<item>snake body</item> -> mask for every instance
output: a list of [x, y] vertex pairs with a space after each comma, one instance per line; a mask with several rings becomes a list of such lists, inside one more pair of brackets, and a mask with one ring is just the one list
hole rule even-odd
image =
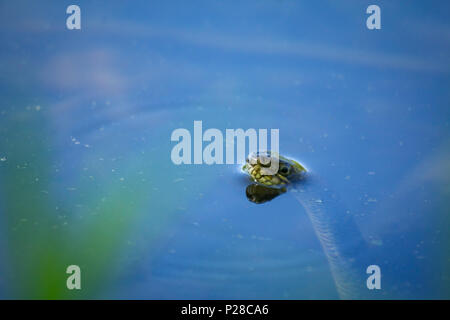
[[[368, 265], [363, 260], [361, 256], [367, 251], [364, 240], [352, 218], [343, 207], [335, 194], [327, 188], [316, 178], [310, 175], [302, 165], [295, 161], [270, 152], [251, 154], [242, 169], [251, 179], [255, 183], [247, 188], [247, 196], [251, 201], [259, 203], [271, 200], [274, 196], [284, 193], [289, 189], [308, 214], [328, 261], [340, 299], [363, 299], [369, 296], [365, 278], [365, 272]], [[275, 158], [279, 161], [279, 169], [276, 174], [268, 175], [261, 174], [261, 169], [267, 166], [267, 158]]]

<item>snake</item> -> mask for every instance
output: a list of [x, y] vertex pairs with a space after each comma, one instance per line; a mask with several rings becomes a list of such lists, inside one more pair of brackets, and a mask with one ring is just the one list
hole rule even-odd
[[[253, 202], [259, 204], [269, 201], [282, 194], [290, 191], [308, 214], [315, 232], [326, 256], [339, 298], [344, 299], [366, 299], [374, 296], [366, 286], [366, 268], [371, 264], [367, 262], [367, 250], [366, 243], [352, 217], [344, 207], [335, 193], [329, 188], [316, 176], [310, 173], [305, 167], [295, 160], [284, 157], [274, 152], [267, 151], [251, 153], [247, 158], [241, 170], [248, 175], [251, 181], [246, 190], [247, 199]], [[278, 161], [278, 171], [267, 173], [267, 168], [274, 159]]]

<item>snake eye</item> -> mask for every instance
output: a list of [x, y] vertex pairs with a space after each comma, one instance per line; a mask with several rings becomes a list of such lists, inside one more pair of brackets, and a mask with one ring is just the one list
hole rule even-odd
[[289, 172], [289, 168], [285, 166], [284, 166], [279, 169], [281, 170], [279, 170], [282, 175], [287, 175]]

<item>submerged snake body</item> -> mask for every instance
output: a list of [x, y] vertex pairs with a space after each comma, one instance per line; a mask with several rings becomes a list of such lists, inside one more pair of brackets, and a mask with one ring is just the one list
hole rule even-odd
[[[366, 251], [365, 242], [351, 216], [343, 208], [340, 202], [334, 194], [314, 177], [308, 175], [306, 169], [297, 162], [269, 152], [251, 154], [242, 169], [255, 183], [247, 188], [247, 196], [252, 202], [261, 203], [267, 201], [285, 192], [290, 188], [294, 196], [301, 204], [309, 216], [316, 234], [319, 239], [330, 266], [339, 296], [344, 299], [362, 299], [368, 297], [365, 276], [367, 264], [363, 262], [360, 255]], [[266, 159], [274, 156], [278, 157], [279, 165], [278, 173], [273, 175], [261, 175], [261, 168], [268, 165], [262, 163], [268, 163]]]

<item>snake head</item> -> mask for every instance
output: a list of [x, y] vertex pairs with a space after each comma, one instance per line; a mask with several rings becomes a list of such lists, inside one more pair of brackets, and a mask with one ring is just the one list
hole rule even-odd
[[[264, 152], [258, 152], [250, 154], [246, 160], [246, 162], [242, 169], [246, 173], [247, 173], [254, 182], [273, 188], [281, 188], [302, 178], [306, 172], [306, 169], [296, 161], [283, 157], [276, 153], [269, 151]], [[272, 169], [276, 168], [276, 170]]]

